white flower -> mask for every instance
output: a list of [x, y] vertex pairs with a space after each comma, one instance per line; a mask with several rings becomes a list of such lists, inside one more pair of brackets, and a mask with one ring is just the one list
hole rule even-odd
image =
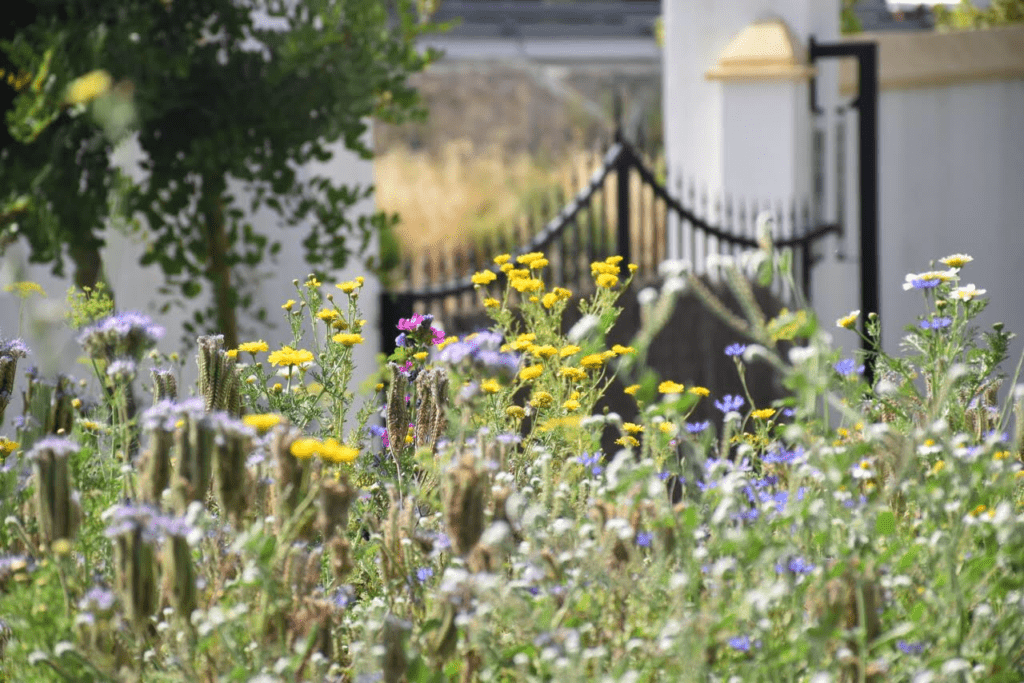
[[641, 306], [647, 306], [652, 304], [658, 299], [658, 291], [652, 287], [646, 287], [638, 293], [637, 298]]
[[939, 261], [948, 267], [959, 270], [961, 268], [967, 263], [973, 261], [972, 257], [966, 254], [956, 253], [939, 260]]
[[985, 294], [987, 290], [983, 289], [978, 289], [973, 283], [965, 286], [957, 288], [952, 294], [952, 298], [968, 301]]
[[681, 276], [691, 271], [692, 267], [688, 260], [671, 260], [666, 260], [659, 264], [658, 269], [658, 273], [660, 277], [665, 278], [673, 276]]

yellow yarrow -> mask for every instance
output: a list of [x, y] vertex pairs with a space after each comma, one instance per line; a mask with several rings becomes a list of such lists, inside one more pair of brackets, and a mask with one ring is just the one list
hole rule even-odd
[[771, 408], [765, 408], [763, 409], [755, 410], [750, 414], [754, 419], [767, 420], [771, 418], [775, 413], [775, 409]]
[[500, 266], [500, 270], [507, 275], [514, 269], [514, 265], [510, 263], [505, 263]]
[[521, 420], [525, 418], [525, 411], [522, 407], [518, 406], [510, 406], [506, 408], [505, 412], [508, 416], [518, 420]]
[[296, 366], [313, 361], [313, 355], [310, 351], [302, 349], [294, 349], [288, 346], [284, 346], [279, 350], [272, 353], [268, 356], [268, 362], [274, 366]]
[[497, 380], [492, 378], [485, 381], [481, 383], [480, 387], [482, 391], [489, 393], [496, 393], [501, 390], [501, 385]]
[[551, 345], [545, 345], [539, 346], [533, 345], [527, 349], [529, 353], [545, 359], [549, 358], [558, 353], [558, 349]]
[[689, 389], [689, 393], [702, 397], [707, 397], [711, 394], [708, 388], [698, 386], [694, 386]]
[[602, 273], [596, 277], [596, 283], [598, 287], [610, 289], [615, 287], [618, 283], [618, 276], [610, 274]]
[[8, 292], [12, 292], [22, 299], [26, 299], [33, 293], [37, 293], [45, 298], [47, 296], [41, 285], [30, 281], [18, 281], [4, 287], [4, 291]]
[[542, 391], [535, 394], [530, 401], [531, 405], [537, 408], [546, 408], [552, 405], [554, 401], [554, 397], [548, 392]]
[[641, 388], [639, 384], [634, 384], [629, 386], [624, 389], [624, 393], [629, 394], [627, 395], [635, 396], [636, 392]]
[[528, 366], [522, 369], [519, 373], [519, 378], [524, 381], [535, 379], [543, 373], [543, 365], [538, 364], [536, 365]]
[[676, 432], [677, 428], [675, 424], [670, 422], [663, 422], [658, 425], [661, 432], [667, 434], [672, 434]]
[[507, 264], [511, 258], [509, 254], [502, 254], [494, 257], [493, 262], [497, 265], [501, 266]]
[[602, 367], [606, 359], [604, 352], [599, 354], [591, 354], [583, 357], [580, 361], [580, 365], [587, 369], [596, 369]]
[[630, 434], [636, 434], [644, 432], [644, 426], [629, 422], [623, 423], [623, 429]]
[[529, 266], [535, 262], [544, 258], [544, 254], [541, 252], [532, 252], [521, 255], [515, 260], [519, 263]]
[[601, 274], [612, 275], [618, 275], [619, 269], [617, 266], [606, 262], [593, 262], [591, 265], [592, 276], [596, 278]]
[[587, 375], [586, 371], [580, 368], [572, 367], [561, 368], [559, 372], [559, 376], [565, 377], [573, 381], [581, 381], [586, 379]]
[[484, 298], [483, 305], [487, 308], [495, 308], [499, 307], [501, 302], [497, 299], [493, 298]]
[[269, 350], [268, 344], [262, 340], [251, 342], [246, 342], [239, 345], [238, 351], [254, 355], [258, 353], [265, 352]]
[[18, 448], [20, 447], [20, 443], [13, 441], [4, 437], [0, 439], [0, 451], [4, 456], [8, 455]]
[[530, 273], [529, 269], [517, 269], [513, 268], [507, 271], [507, 275], [510, 281], [518, 279], [526, 278], [530, 277]]
[[624, 346], [617, 344], [612, 347], [611, 351], [618, 355], [624, 355], [633, 353], [637, 352], [635, 348], [631, 346]]
[[671, 381], [662, 381], [659, 385], [658, 389], [660, 393], [668, 394], [677, 393], [682, 393], [685, 389], [684, 385]]
[[565, 358], [569, 356], [573, 355], [581, 351], [581, 347], [574, 345], [568, 345], [559, 350], [559, 354], [560, 358]]
[[364, 338], [361, 334], [351, 333], [340, 333], [333, 335], [332, 340], [337, 343], [350, 347], [364, 342]]
[[569, 399], [563, 403], [562, 407], [567, 410], [572, 411], [578, 410], [581, 405], [578, 400], [574, 399]]
[[511, 281], [511, 286], [519, 292], [532, 292], [542, 290], [544, 286], [544, 284], [542, 280], [534, 278], [519, 278]]
[[280, 414], [267, 413], [265, 414], [253, 414], [243, 416], [242, 421], [247, 425], [255, 429], [260, 432], [265, 432], [280, 424], [283, 418]]
[[605, 261], [606, 264], [615, 265], [617, 266], [624, 258], [620, 255], [613, 255], [606, 258]]
[[615, 441], [616, 444], [624, 446], [633, 447], [639, 447], [639, 441], [632, 436], [627, 435], [620, 438]]
[[497, 279], [497, 275], [493, 271], [487, 270], [472, 274], [471, 280], [473, 284], [478, 286], [487, 285]]

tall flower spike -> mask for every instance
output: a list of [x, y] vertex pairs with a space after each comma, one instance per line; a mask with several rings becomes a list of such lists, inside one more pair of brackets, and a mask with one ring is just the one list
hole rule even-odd
[[246, 463], [255, 432], [243, 423], [230, 417], [225, 413], [218, 413], [214, 419], [216, 433], [213, 468], [215, 494], [222, 511], [232, 522], [236, 529], [240, 529], [247, 507], [247, 495], [249, 491]]
[[235, 417], [239, 417], [241, 412], [240, 389], [240, 382], [236, 369], [236, 362], [234, 358], [229, 357], [222, 347], [224, 339], [222, 335], [210, 335], [197, 338], [199, 349], [197, 356], [199, 372], [200, 391], [204, 399], [207, 412], [222, 410], [228, 412]]
[[185, 535], [174, 533], [169, 535], [164, 546], [164, 555], [162, 565], [164, 594], [178, 616], [188, 621], [197, 606], [197, 577], [192, 557], [192, 553]]
[[70, 475], [69, 457], [80, 449], [78, 445], [66, 439], [57, 437], [51, 437], [39, 440], [28, 454], [28, 459], [32, 462], [36, 480], [36, 505], [39, 527], [45, 541], [49, 543], [61, 539], [74, 539], [81, 521], [81, 509], [77, 497], [77, 493], [73, 490]]
[[154, 540], [144, 533], [144, 520], [137, 520], [127, 525], [123, 532], [117, 534], [114, 540], [115, 585], [125, 609], [128, 619], [138, 629], [142, 629], [157, 609], [159, 605], [156, 560], [154, 546]]
[[172, 371], [168, 370], [153, 369], [151, 373], [154, 385], [154, 404], [164, 400], [177, 400], [177, 386], [176, 379]]
[[408, 429], [409, 411], [406, 400], [406, 394], [408, 387], [408, 377], [395, 362], [390, 362], [389, 366], [391, 373], [391, 383], [387, 401], [386, 422], [390, 444], [390, 448], [395, 456], [400, 453], [405, 444], [404, 439]]
[[466, 557], [479, 540], [483, 532], [485, 523], [486, 494], [490, 487], [486, 475], [478, 469], [475, 455], [467, 450], [456, 465], [449, 470], [445, 501], [445, 518], [449, 537], [456, 553]]
[[0, 340], [0, 421], [2, 421], [5, 411], [13, 394], [18, 358], [26, 357], [28, 349], [20, 340]]
[[74, 379], [65, 375], [60, 375], [57, 379], [55, 388], [51, 402], [51, 407], [46, 427], [48, 433], [53, 434], [67, 435], [71, 433], [74, 415], [72, 403], [75, 397], [73, 392], [74, 384]]
[[204, 502], [211, 481], [213, 452], [216, 435], [213, 423], [201, 410], [201, 406], [196, 403], [202, 399], [193, 399], [180, 405], [183, 424], [177, 431], [175, 436], [176, 456], [176, 470], [172, 486], [175, 511], [183, 515], [190, 502], [195, 501]]
[[177, 418], [176, 403], [165, 399], [143, 413], [143, 430], [147, 436], [147, 448], [142, 454], [139, 468], [142, 474], [140, 483], [143, 501], [156, 505], [160, 502], [163, 491], [171, 484], [171, 452], [175, 444], [175, 425]]

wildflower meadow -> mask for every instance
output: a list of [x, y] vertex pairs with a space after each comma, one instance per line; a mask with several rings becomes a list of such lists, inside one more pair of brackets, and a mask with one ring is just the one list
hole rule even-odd
[[[717, 264], [742, 310], [734, 314], [683, 264], [667, 263], [659, 287], [640, 292], [644, 323], [628, 347], [605, 342], [636, 270], [617, 257], [592, 263], [593, 293], [585, 297], [545, 282], [546, 258], [542, 253], [504, 254], [472, 278], [493, 324], [467, 336], [448, 335], [432, 316], [416, 314], [394, 329], [398, 346], [366, 393], [353, 386], [353, 348], [363, 343], [362, 278], [338, 284], [306, 279], [281, 308], [294, 339], [280, 349], [255, 338], [230, 349], [218, 335], [197, 339], [198, 386], [178, 386], [174, 356], [159, 351], [166, 330], [143, 314], [113, 310], [102, 289], [71, 295], [69, 315], [93, 376], [44, 378], [27, 366], [31, 351], [16, 338], [0, 341], [0, 601], [0, 681], [332, 681], [435, 682], [448, 681], [1024, 681], [1024, 394], [1017, 365], [1005, 368], [1010, 331], [976, 323], [988, 300], [983, 270], [961, 253], [941, 259], [886, 296], [919, 297], [923, 316], [907, 323], [901, 354], [890, 356], [878, 348], [879, 319], [855, 312], [833, 323], [802, 309], [769, 318], [754, 304], [753, 282], [789, 277], [785, 260], [766, 243], [751, 259]], [[697, 293], [737, 334], [721, 352], [731, 358], [745, 392], [731, 395], [652, 372], [645, 361], [654, 337], [684, 291]], [[770, 405], [756, 404], [746, 384], [747, 369], [763, 362], [782, 376], [788, 395]], [[617, 376], [636, 404], [635, 415], [622, 416], [594, 408]], [[563, 313], [578, 306], [580, 321], [563, 333]], [[702, 401], [716, 408], [714, 420], [692, 417]], [[608, 430], [615, 432], [615, 451], [600, 448]]]

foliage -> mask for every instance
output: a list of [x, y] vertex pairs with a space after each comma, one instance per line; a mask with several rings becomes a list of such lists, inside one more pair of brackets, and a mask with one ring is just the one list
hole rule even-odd
[[[644, 323], [630, 347], [604, 345], [631, 270], [616, 257], [592, 264], [595, 294], [581, 299], [546, 282], [544, 254], [500, 255], [492, 268], [473, 275], [494, 325], [462, 338], [447, 337], [427, 315], [401, 321], [398, 349], [347, 434], [352, 347], [362, 343], [358, 279], [328, 289], [311, 277], [282, 308], [295, 334], [292, 346], [272, 351], [257, 340], [226, 351], [220, 338], [200, 338], [200, 400], [182, 402], [159, 369], [154, 406], [134, 420], [121, 409], [117, 391], [132, 395], [132, 376], [105, 372], [117, 387], [94, 400], [30, 377], [16, 444], [1, 442], [0, 548], [1, 676], [11, 680], [206, 680], [272, 681], [625, 680], [1020, 680], [1024, 672], [1024, 391], [1018, 385], [1000, 407], [997, 393], [1009, 333], [975, 329], [987, 292], [961, 279], [975, 266], [960, 253], [908, 278], [902, 296], [923, 296], [928, 313], [907, 328], [903, 355], [839, 356], [811, 311], [786, 312], [768, 320], [753, 301], [751, 278], [791, 277], [765, 239], [759, 252], [714, 266], [741, 306], [735, 314], [681, 264], [666, 263], [661, 290], [643, 294]], [[724, 348], [744, 382], [751, 363], [769, 363], [783, 376], [791, 395], [771, 405], [756, 405], [750, 392], [727, 397], [652, 374], [643, 358], [685, 288], [691, 288], [747, 342]], [[140, 361], [157, 334], [143, 317], [124, 313], [96, 323], [82, 338], [94, 359], [105, 349]], [[591, 412], [615, 373], [632, 382], [636, 418]], [[713, 400], [722, 418], [697, 424], [689, 420], [695, 404]], [[563, 336], [560, 316], [576, 300], [583, 320]], [[616, 432], [622, 450], [604, 455], [598, 449], [604, 429]], [[0, 362], [18, 362], [22, 348], [0, 343]], [[878, 317], [868, 315], [859, 334], [877, 342]], [[862, 317], [853, 311], [837, 327], [855, 331]], [[879, 380], [873, 387], [862, 380], [868, 362]], [[311, 340], [300, 336], [307, 315], [315, 325]], [[240, 407], [219, 399], [239, 387]], [[71, 440], [41, 437], [61, 427]]]
[[983, 7], [978, 7], [970, 0], [960, 0], [959, 4], [951, 9], [938, 4], [933, 8], [937, 26], [944, 29], [953, 30], [977, 29], [1014, 24], [1024, 23], [1024, 2], [1020, 0], [992, 0]]
[[[415, 111], [416, 96], [405, 80], [433, 57], [416, 52], [415, 38], [428, 27], [407, 0], [392, 5], [375, 0], [277, 1], [194, 0], [167, 2], [105, 0], [84, 5], [37, 1], [33, 20], [0, 46], [12, 64], [20, 90], [6, 119], [15, 142], [0, 152], [0, 211], [31, 247], [32, 261], [53, 263], [55, 272], [62, 273], [66, 246], [77, 267], [76, 284], [94, 286], [99, 278], [99, 254], [112, 191], [123, 190], [128, 215], [144, 219], [149, 238], [143, 264], [160, 265], [166, 279], [165, 293], [196, 297], [208, 284], [222, 331], [235, 343], [235, 308], [249, 304], [231, 273], [236, 266], [257, 264], [280, 249], [244, 218], [265, 207], [291, 228], [304, 227], [301, 239], [308, 262], [320, 271], [342, 267], [351, 254], [364, 249], [372, 232], [394, 221], [382, 215], [354, 218], [351, 209], [371, 188], [343, 186], [315, 166], [332, 158], [331, 145], [338, 141], [366, 158], [371, 154], [363, 139], [369, 116], [398, 120]], [[111, 165], [114, 139], [134, 129], [144, 155], [145, 178], [133, 184]], [[252, 196], [242, 207], [234, 180]]]

